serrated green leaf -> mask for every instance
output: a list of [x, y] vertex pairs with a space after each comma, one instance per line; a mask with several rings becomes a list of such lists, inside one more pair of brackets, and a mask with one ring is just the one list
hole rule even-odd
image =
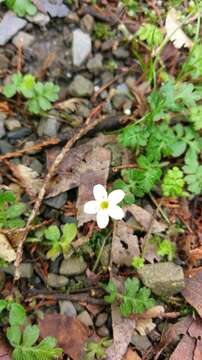
[[32, 98], [34, 99], [31, 99], [26, 103], [27, 107], [30, 112], [35, 114], [39, 114], [41, 110], [40, 106], [38, 102], [38, 99], [36, 98]]
[[0, 300], [0, 313], [7, 308], [8, 302], [5, 300]]
[[23, 340], [22, 345], [26, 347], [30, 347], [34, 345], [38, 339], [39, 337], [40, 331], [39, 326], [35, 325], [27, 325], [23, 333]]
[[58, 86], [51, 82], [48, 82], [44, 84], [44, 96], [51, 102], [56, 101], [58, 99], [59, 95], [59, 86]]
[[51, 248], [47, 253], [47, 255], [46, 253], [47, 258], [54, 260], [62, 253], [62, 248], [59, 242], [55, 244], [54, 244]]
[[169, 240], [165, 239], [160, 242], [158, 246], [157, 253], [160, 256], [165, 256], [167, 257], [169, 261], [171, 261], [175, 258], [176, 254], [176, 247], [174, 243]]
[[12, 326], [19, 326], [24, 324], [26, 320], [26, 315], [24, 307], [21, 305], [16, 303], [12, 303], [10, 308], [9, 317], [9, 324]]
[[22, 93], [24, 97], [28, 98], [32, 98], [34, 94], [34, 90], [35, 78], [30, 74], [28, 74], [24, 76], [22, 81], [20, 85], [20, 90]]
[[0, 206], [3, 203], [7, 202], [11, 204], [15, 202], [16, 198], [14, 194], [10, 191], [0, 191]]
[[48, 100], [43, 96], [44, 97], [40, 96], [42, 97], [38, 97], [38, 101], [40, 108], [44, 111], [50, 110], [52, 107], [51, 102]]
[[14, 219], [14, 218], [18, 217], [24, 213], [26, 209], [26, 205], [23, 203], [19, 203], [17, 204], [11, 205], [6, 211], [7, 218], [10, 219]]
[[10, 343], [13, 347], [15, 347], [19, 345], [21, 341], [21, 335], [22, 337], [21, 331], [19, 326], [12, 326], [7, 328], [7, 332], [6, 335]]
[[173, 167], [172, 169], [168, 170], [163, 180], [162, 185], [163, 195], [166, 196], [171, 197], [184, 196], [185, 194], [185, 192], [183, 190], [185, 183], [183, 172], [177, 167]]
[[58, 226], [56, 225], [53, 225], [49, 226], [46, 230], [45, 228], [44, 234], [45, 238], [50, 241], [55, 242], [59, 241], [59, 240], [61, 236], [61, 234]]
[[19, 228], [23, 228], [25, 224], [25, 221], [23, 219], [17, 218], [13, 218], [15, 219], [10, 219], [6, 220], [5, 224], [4, 222], [4, 227], [11, 228], [9, 229], [17, 228], [15, 229]]
[[109, 303], [114, 303], [114, 302], [117, 298], [118, 293], [117, 290], [116, 286], [113, 281], [110, 280], [105, 288], [106, 292], [110, 294], [108, 296], [107, 294], [104, 298], [105, 301]]
[[26, 14], [30, 15], [34, 15], [35, 14], [37, 10], [36, 8], [30, 0], [5, 0], [5, 4], [7, 5], [9, 9], [13, 10], [18, 16], [25, 16]]

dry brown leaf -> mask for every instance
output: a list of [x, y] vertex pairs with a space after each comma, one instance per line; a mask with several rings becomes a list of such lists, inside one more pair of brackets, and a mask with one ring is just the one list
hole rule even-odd
[[151, 332], [156, 326], [156, 324], [151, 320], [154, 318], [160, 318], [165, 311], [164, 307], [159, 305], [157, 305], [146, 311], [142, 314], [137, 317], [136, 330], [140, 335], [144, 336]]
[[34, 197], [37, 195], [41, 188], [43, 184], [43, 180], [39, 178], [39, 174], [35, 171], [34, 171], [30, 168], [24, 165], [20, 164], [17, 165], [9, 163], [9, 166], [13, 174], [20, 182], [20, 184], [25, 190], [29, 196]]
[[172, 354], [169, 360], [178, 360], [182, 358], [183, 356], [183, 360], [189, 360], [193, 359], [193, 354], [195, 346], [195, 342], [192, 338], [187, 335], [184, 335], [183, 337]]
[[202, 341], [200, 340], [198, 340], [194, 351], [194, 355], [193, 360], [201, 360], [202, 358]]
[[56, 108], [60, 110], [70, 111], [72, 112], [76, 111], [77, 105], [83, 103], [85, 103], [85, 100], [80, 98], [71, 98], [69, 99], [64, 101], [56, 104], [55, 107]]
[[123, 221], [115, 222], [114, 229], [112, 243], [112, 262], [119, 265], [123, 265], [130, 266], [133, 258], [140, 255], [140, 253], [137, 236], [133, 235], [133, 229], [129, 226]]
[[[146, 210], [138, 206], [133, 204], [133, 205], [128, 206], [127, 205], [126, 210], [132, 214], [137, 222], [147, 231], [149, 230], [150, 224], [152, 219], [152, 215]], [[160, 221], [154, 220], [153, 224], [151, 228], [151, 233], [159, 233], [165, 231], [167, 227], [168, 226], [161, 222]]]
[[0, 334], [0, 359], [3, 360], [12, 360], [10, 354], [10, 347], [9, 347], [1, 333]]
[[16, 254], [13, 248], [12, 248], [5, 235], [0, 233], [0, 258], [10, 263], [16, 259]]
[[191, 48], [193, 45], [193, 43], [191, 39], [187, 36], [183, 30], [182, 30], [180, 21], [178, 19], [178, 15], [175, 9], [173, 8], [171, 9], [170, 9], [167, 15], [165, 25], [166, 33], [167, 35], [173, 43], [176, 48], [178, 49], [184, 47]]
[[[126, 318], [121, 316], [119, 308], [116, 304], [112, 304], [111, 307], [112, 313], [112, 317], [113, 339], [113, 344], [106, 350], [107, 356], [106, 360], [122, 360], [122, 359], [126, 352], [129, 344], [131, 340], [134, 328], [135, 328], [135, 320], [133, 319]], [[120, 278], [116, 278], [111, 276], [111, 280], [115, 283], [118, 289], [122, 288], [123, 286], [124, 279]]]
[[137, 352], [129, 348], [123, 359], [124, 360], [141, 360], [140, 356], [137, 354]]
[[[103, 146], [112, 140], [112, 136], [102, 136], [102, 135], [91, 140], [84, 144], [75, 146], [67, 155], [58, 167], [57, 171], [57, 175], [50, 185], [49, 191], [47, 197], [52, 197], [56, 196], [61, 193], [77, 187], [83, 183], [83, 174], [88, 170], [90, 165], [94, 171], [99, 170], [99, 161], [101, 162], [101, 159], [98, 153], [101, 148], [104, 149]], [[58, 149], [51, 149], [47, 154], [47, 163], [49, 169], [61, 149], [57, 148]], [[96, 160], [94, 157], [95, 155], [98, 156]], [[92, 159], [95, 161], [91, 164]], [[109, 155], [109, 149], [108, 153], [104, 153]], [[100, 165], [103, 167], [102, 162]]]
[[62, 348], [66, 354], [74, 360], [81, 360], [84, 349], [85, 344], [88, 338], [91, 334], [91, 332], [88, 327], [87, 327], [76, 318], [67, 316], [63, 314], [53, 313], [45, 315], [44, 319], [40, 323], [40, 333], [42, 338], [45, 338], [47, 336], [52, 336], [56, 338], [58, 342], [58, 346]]
[[202, 270], [199, 272], [198, 272], [191, 277], [185, 278], [185, 287], [183, 291], [182, 290], [182, 294], [188, 303], [195, 308], [195, 309], [202, 318], [202, 288], [201, 283], [202, 285]]

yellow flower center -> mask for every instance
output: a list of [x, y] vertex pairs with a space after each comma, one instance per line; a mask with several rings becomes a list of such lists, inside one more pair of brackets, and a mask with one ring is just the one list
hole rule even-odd
[[100, 208], [103, 209], [107, 209], [109, 205], [109, 202], [106, 200], [102, 201], [100, 204]]

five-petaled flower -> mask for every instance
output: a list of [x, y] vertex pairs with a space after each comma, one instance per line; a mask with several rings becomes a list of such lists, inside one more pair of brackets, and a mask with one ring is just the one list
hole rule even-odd
[[108, 225], [109, 221], [109, 217], [110, 217], [116, 220], [121, 220], [124, 216], [124, 212], [121, 207], [120, 208], [117, 204], [122, 201], [125, 195], [124, 191], [123, 191], [119, 189], [112, 191], [108, 196], [106, 189], [100, 184], [96, 184], [93, 189], [93, 193], [95, 200], [89, 201], [84, 205], [84, 212], [88, 214], [97, 214], [96, 218], [98, 226], [102, 229], [106, 227]]

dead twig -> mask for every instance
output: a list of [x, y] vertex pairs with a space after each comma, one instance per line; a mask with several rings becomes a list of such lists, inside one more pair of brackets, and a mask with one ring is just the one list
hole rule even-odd
[[20, 278], [19, 266], [22, 260], [23, 246], [29, 232], [29, 228], [36, 216], [40, 208], [42, 202], [47, 190], [51, 179], [55, 173], [59, 165], [63, 161], [64, 157], [72, 147], [77, 141], [91, 130], [105, 118], [101, 116], [95, 119], [100, 112], [102, 108], [104, 103], [102, 103], [92, 110], [92, 111], [83, 127], [74, 134], [71, 139], [67, 141], [65, 145], [55, 159], [55, 160], [51, 166], [49, 171], [45, 178], [44, 183], [38, 195], [31, 213], [29, 217], [25, 228], [21, 238], [17, 249], [15, 265], [14, 281]]
[[85, 293], [77, 294], [70, 294], [54, 293], [50, 293], [42, 292], [42, 293], [34, 295], [28, 295], [25, 300], [27, 302], [31, 302], [34, 300], [41, 300], [39, 299], [48, 300], [67, 300], [77, 302], [83, 302], [96, 305], [106, 305], [105, 301], [102, 299], [98, 298], [94, 298]]

